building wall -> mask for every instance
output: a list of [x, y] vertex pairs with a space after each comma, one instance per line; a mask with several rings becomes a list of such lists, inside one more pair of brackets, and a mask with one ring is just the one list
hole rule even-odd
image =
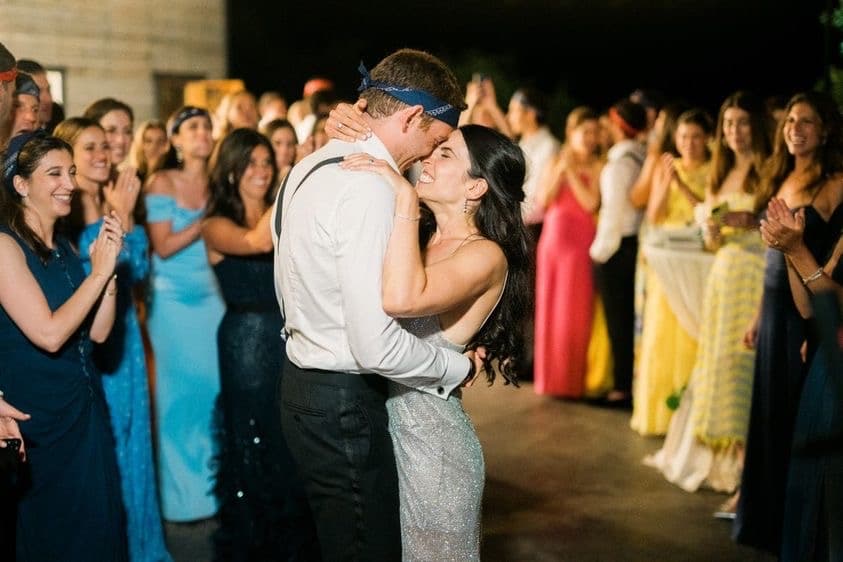
[[225, 0], [0, 0], [0, 39], [16, 57], [33, 59], [48, 67], [64, 68], [65, 111], [68, 116], [79, 114], [90, 102], [102, 97], [115, 97], [133, 106], [137, 121], [157, 116], [156, 73], [224, 79], [227, 69]]

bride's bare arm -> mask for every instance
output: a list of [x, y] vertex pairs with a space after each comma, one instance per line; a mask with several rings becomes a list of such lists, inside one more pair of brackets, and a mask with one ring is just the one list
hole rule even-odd
[[384, 260], [382, 284], [383, 307], [388, 314], [395, 317], [415, 317], [445, 312], [478, 298], [491, 288], [501, 283], [506, 269], [506, 261], [502, 251], [495, 243], [483, 239], [467, 240], [453, 255], [425, 268], [419, 243], [419, 223], [420, 215], [419, 202], [414, 188], [399, 174], [384, 161], [376, 159], [364, 154], [356, 154], [346, 158], [343, 166], [348, 169], [377, 172], [389, 181], [396, 193], [394, 224]]

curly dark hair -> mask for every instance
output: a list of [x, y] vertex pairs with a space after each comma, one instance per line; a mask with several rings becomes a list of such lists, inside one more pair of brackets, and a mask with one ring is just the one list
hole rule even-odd
[[489, 189], [481, 200], [475, 215], [475, 222], [481, 235], [496, 243], [502, 250], [507, 260], [508, 274], [502, 298], [490, 317], [468, 344], [469, 350], [484, 346], [488, 352], [484, 364], [489, 384], [495, 381], [495, 366], [497, 366], [506, 384], [518, 385], [517, 370], [522, 359], [524, 344], [522, 325], [530, 310], [533, 291], [531, 280], [532, 259], [529, 249], [529, 235], [521, 215], [521, 203], [525, 197], [523, 189], [526, 170], [524, 154], [518, 145], [502, 134], [490, 128], [478, 125], [464, 125], [459, 129], [467, 146], [470, 160], [469, 177], [485, 179]]
[[211, 158], [211, 169], [210, 178], [211, 192], [206, 216], [222, 216], [230, 219], [240, 226], [246, 226], [244, 205], [239, 193], [238, 186], [250, 162], [251, 154], [256, 147], [263, 146], [268, 150], [273, 171], [271, 180], [264, 199], [266, 206], [272, 205], [274, 189], [277, 180], [278, 172], [273, 149], [269, 140], [263, 135], [252, 129], [240, 128], [232, 131], [219, 143]]

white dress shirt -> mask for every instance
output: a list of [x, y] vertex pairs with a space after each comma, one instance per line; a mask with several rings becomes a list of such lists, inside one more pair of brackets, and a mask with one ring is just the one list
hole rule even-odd
[[539, 180], [550, 159], [559, 151], [561, 145], [546, 126], [542, 126], [532, 134], [520, 140], [519, 145], [524, 153], [526, 162], [526, 179], [523, 187], [526, 199], [522, 202], [522, 216], [527, 224], [533, 224], [542, 222], [542, 209], [536, 208], [535, 199]]
[[633, 206], [629, 197], [630, 190], [639, 176], [646, 153], [646, 149], [643, 144], [635, 140], [627, 139], [616, 144], [608, 151], [607, 162], [600, 175], [600, 189], [601, 201], [596, 236], [590, 248], [590, 256], [596, 263], [605, 263], [616, 253], [620, 246], [623, 237], [637, 235], [643, 214]]
[[369, 140], [350, 143], [332, 140], [293, 168], [285, 191], [280, 242], [275, 231], [275, 210], [271, 221], [275, 246], [274, 280], [279, 303], [286, 317], [287, 353], [292, 362], [302, 368], [357, 373], [375, 373], [405, 385], [444, 398], [466, 378], [471, 362], [462, 354], [425, 343], [400, 327], [398, 323], [383, 311], [381, 287], [383, 261], [393, 222], [395, 195], [387, 180], [374, 173], [344, 170], [337, 164], [328, 164], [315, 171], [290, 198], [306, 173], [319, 162], [328, 158], [360, 152], [366, 152], [387, 162], [397, 170], [395, 162], [381, 141], [373, 135]]

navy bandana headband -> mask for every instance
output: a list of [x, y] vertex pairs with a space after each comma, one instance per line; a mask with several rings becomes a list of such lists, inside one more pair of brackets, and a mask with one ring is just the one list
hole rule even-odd
[[382, 91], [411, 106], [422, 105], [426, 114], [455, 128], [458, 126], [460, 110], [450, 104], [444, 102], [425, 91], [407, 87], [403, 87], [373, 80], [369, 72], [361, 61], [358, 70], [362, 77], [358, 92], [371, 88]]
[[198, 116], [203, 116], [210, 120], [210, 115], [205, 109], [197, 108], [199, 107], [188, 106], [178, 113], [173, 120], [169, 133], [171, 137], [177, 132], [182, 123], [191, 118]]
[[42, 129], [32, 132], [26, 132], [16, 135], [9, 143], [5, 155], [3, 163], [3, 182], [5, 186], [11, 193], [15, 193], [13, 179], [18, 171], [18, 158], [25, 145], [31, 140], [35, 138], [43, 138], [48, 136]]

